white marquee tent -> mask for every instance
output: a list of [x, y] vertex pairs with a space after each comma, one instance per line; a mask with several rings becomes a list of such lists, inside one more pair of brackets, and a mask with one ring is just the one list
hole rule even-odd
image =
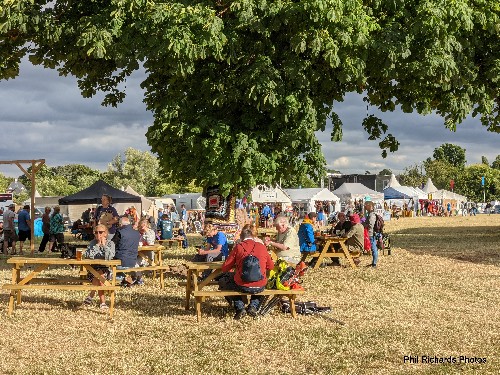
[[384, 194], [371, 189], [367, 187], [360, 183], [343, 183], [340, 187], [333, 191], [334, 194], [338, 196], [343, 203], [347, 203], [351, 200], [355, 200], [361, 199], [365, 200], [368, 196], [374, 202], [382, 204], [384, 199]]
[[285, 191], [288, 195], [292, 203], [297, 204], [303, 204], [307, 205], [308, 212], [315, 211], [315, 202], [318, 201], [325, 202], [323, 201], [331, 202], [335, 205], [335, 209], [339, 211], [340, 205], [340, 201], [339, 197], [326, 188], [305, 188], [301, 189], [285, 189]]
[[401, 186], [400, 184], [397, 180], [394, 174], [391, 174], [390, 180], [389, 181], [386, 187], [387, 188], [391, 187], [392, 188], [400, 187]]
[[285, 191], [278, 186], [274, 187], [275, 188], [263, 185], [258, 185], [251, 190], [251, 196], [252, 202], [259, 203], [276, 203], [291, 204], [292, 202], [289, 197], [285, 192]]

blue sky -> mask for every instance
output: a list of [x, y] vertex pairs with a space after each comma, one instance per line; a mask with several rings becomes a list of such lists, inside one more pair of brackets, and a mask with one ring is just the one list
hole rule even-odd
[[[113, 157], [130, 147], [142, 150], [150, 150], [145, 135], [148, 127], [152, 122], [152, 114], [146, 111], [139, 85], [143, 77], [138, 73], [127, 80], [127, 98], [118, 108], [104, 107], [100, 105], [102, 94], [88, 100], [81, 96], [74, 77], [60, 77], [56, 71], [33, 66], [27, 62], [22, 63], [20, 76], [14, 80], [0, 81], [0, 127], [2, 138], [0, 149], [0, 160], [44, 158], [49, 166], [53, 166], [77, 163], [84, 164], [96, 169], [105, 170]], [[368, 171], [375, 173], [385, 168], [391, 169], [395, 174], [402, 172], [404, 168], [420, 162], [431, 156], [434, 149], [444, 143], [453, 143], [465, 148], [468, 164], [479, 163], [483, 154], [491, 163], [500, 152], [498, 146], [500, 135], [487, 132], [478, 119], [468, 118], [458, 128], [457, 132], [451, 132], [444, 127], [442, 118], [436, 115], [423, 116], [416, 114], [406, 114], [399, 111], [381, 114], [374, 108], [369, 108], [367, 113], [381, 116], [389, 126], [389, 130], [400, 142], [399, 151], [383, 159], [377, 142], [367, 140], [368, 136], [360, 125], [368, 110], [360, 95], [351, 94], [334, 107], [344, 123], [342, 143], [330, 142], [331, 124], [327, 124], [327, 131], [318, 134], [329, 167], [345, 173], [364, 173]], [[22, 172], [15, 166], [0, 165], [0, 173], [14, 177]]]

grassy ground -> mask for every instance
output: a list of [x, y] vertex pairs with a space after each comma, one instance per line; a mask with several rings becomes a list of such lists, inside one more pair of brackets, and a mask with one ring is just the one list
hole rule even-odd
[[[31, 291], [24, 294], [24, 302], [11, 317], [0, 311], [0, 374], [228, 374], [439, 374], [497, 374], [500, 370], [498, 355], [500, 351], [500, 215], [474, 217], [432, 218], [405, 218], [385, 224], [392, 236], [393, 248], [391, 256], [381, 256], [378, 269], [329, 267], [310, 272], [303, 278], [307, 292], [302, 300], [313, 300], [324, 306], [332, 306], [332, 313], [323, 315], [301, 316], [296, 320], [277, 311], [259, 320], [232, 321], [232, 312], [221, 298], [208, 301], [203, 306], [203, 321], [198, 325], [193, 309], [184, 311], [184, 290], [176, 284], [182, 279], [172, 274], [168, 279], [164, 292], [148, 278], [145, 286], [121, 290], [118, 294], [115, 317], [112, 321], [96, 307], [82, 308], [83, 292]], [[461, 356], [486, 358], [486, 364], [422, 364], [422, 356], [457, 357]], [[181, 264], [195, 252], [191, 250], [173, 253], [164, 263]], [[0, 260], [0, 283], [8, 282], [11, 274], [3, 256]], [[404, 356], [418, 356], [419, 364], [404, 363]], [[0, 306], [7, 307], [8, 293], [1, 291]], [[54, 274], [71, 274], [71, 270], [53, 269]], [[369, 258], [364, 256], [362, 265], [369, 263]]]

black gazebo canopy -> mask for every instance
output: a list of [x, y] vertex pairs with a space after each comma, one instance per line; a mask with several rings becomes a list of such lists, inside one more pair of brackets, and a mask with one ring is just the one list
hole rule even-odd
[[89, 187], [71, 195], [59, 199], [59, 205], [86, 204], [99, 204], [103, 194], [106, 194], [112, 197], [112, 203], [141, 203], [141, 197], [126, 192], [113, 187], [102, 180], [99, 180]]

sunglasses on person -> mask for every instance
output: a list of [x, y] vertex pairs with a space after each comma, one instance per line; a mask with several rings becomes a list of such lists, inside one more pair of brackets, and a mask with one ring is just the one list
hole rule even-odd
[[102, 234], [106, 232], [103, 231], [95, 231], [94, 234]]

